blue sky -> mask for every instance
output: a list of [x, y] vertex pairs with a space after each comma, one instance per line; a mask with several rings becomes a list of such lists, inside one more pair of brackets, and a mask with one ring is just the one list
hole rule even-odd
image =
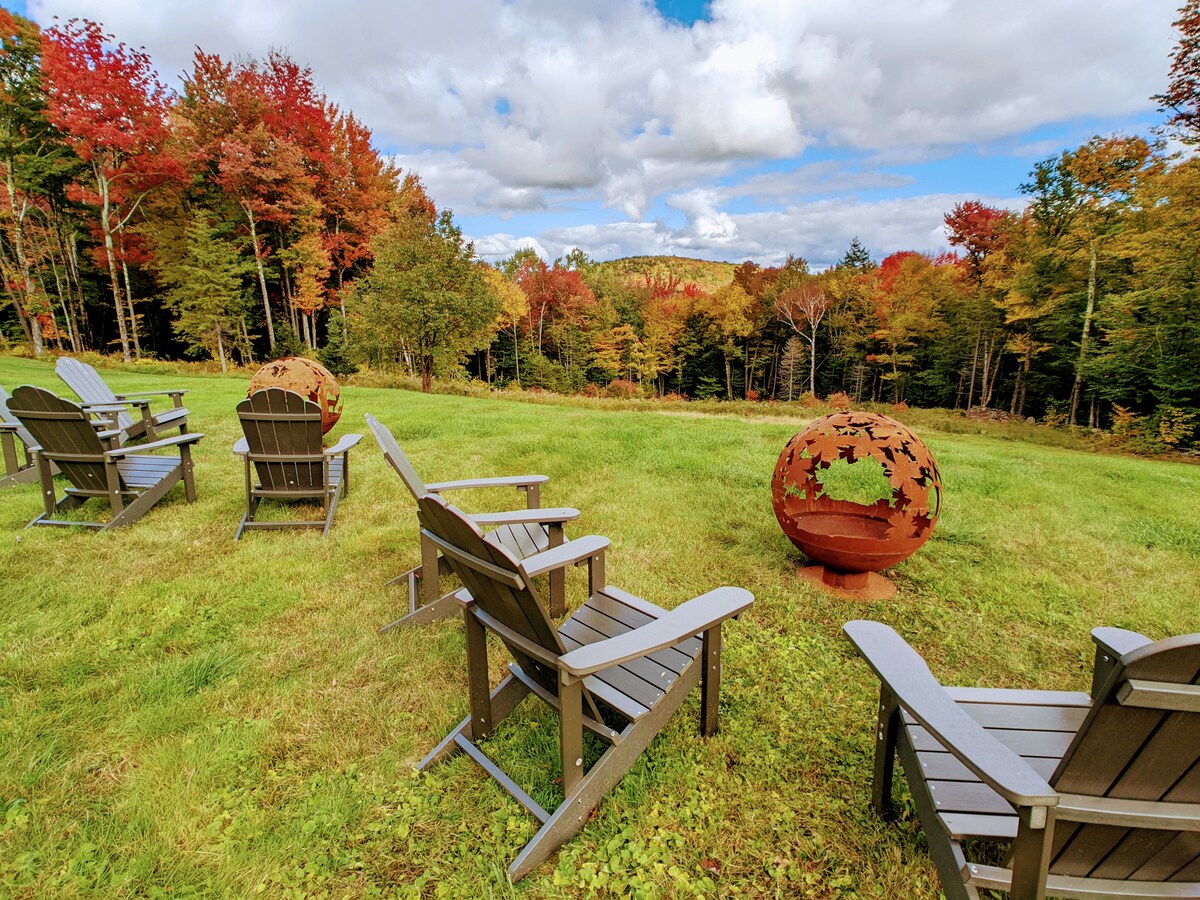
[[716, 0], [461, 0], [448, 4], [346, 0], [335, 6], [318, 0], [32, 0], [10, 3], [46, 27], [56, 16], [93, 18], [126, 43], [147, 48], [166, 81], [177, 86], [195, 45], [228, 57], [283, 48], [309, 67], [331, 98], [353, 111], [373, 129], [378, 147], [421, 176], [439, 206], [449, 206], [484, 257], [494, 260], [529, 246], [551, 259], [577, 246], [596, 258], [656, 253], [771, 264], [797, 253], [819, 268], [837, 261], [855, 235], [879, 258], [900, 249], [938, 252], [946, 247], [941, 216], [966, 198], [1017, 208], [1023, 203], [1018, 187], [1036, 161], [1112, 131], [1147, 134], [1161, 119], [1149, 97], [1165, 88], [1178, 0], [1008, 0], [1004, 5], [960, 0]]

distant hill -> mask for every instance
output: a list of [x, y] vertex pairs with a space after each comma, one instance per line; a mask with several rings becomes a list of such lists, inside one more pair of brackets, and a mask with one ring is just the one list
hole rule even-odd
[[633, 279], [647, 275], [663, 277], [677, 276], [681, 283], [693, 282], [706, 291], [711, 291], [726, 285], [731, 281], [736, 264], [670, 256], [640, 256], [619, 259], [596, 264], [598, 269]]

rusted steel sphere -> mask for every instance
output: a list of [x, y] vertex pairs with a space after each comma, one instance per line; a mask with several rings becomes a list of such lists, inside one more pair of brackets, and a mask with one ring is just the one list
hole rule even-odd
[[[937, 465], [927, 446], [905, 426], [887, 416], [856, 412], [840, 412], [818, 419], [788, 442], [777, 462], [772, 481], [772, 505], [783, 532], [803, 552], [817, 562], [842, 572], [857, 573], [878, 571], [901, 562], [922, 546], [931, 534], [939, 514], [942, 489]], [[879, 461], [893, 489], [891, 496], [868, 505], [827, 497], [820, 474], [839, 458], [851, 464], [870, 458]]]
[[303, 357], [286, 357], [266, 364], [255, 373], [251, 380], [247, 394], [249, 396], [264, 388], [277, 387], [292, 391], [317, 403], [322, 409], [322, 434], [328, 433], [340, 418], [341, 410], [339, 406], [340, 388], [334, 376], [325, 368], [316, 362]]

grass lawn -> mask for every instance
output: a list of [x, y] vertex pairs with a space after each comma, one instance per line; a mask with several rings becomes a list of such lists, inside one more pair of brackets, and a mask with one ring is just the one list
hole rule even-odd
[[[363, 388], [346, 388], [344, 417], [330, 437], [364, 429], [365, 411], [389, 424], [426, 480], [543, 471], [543, 504], [583, 510], [571, 533], [610, 536], [609, 581], [669, 608], [720, 583], [747, 587], [758, 602], [727, 629], [721, 732], [699, 740], [694, 693], [574, 841], [514, 889], [503, 872], [537, 823], [463, 756], [420, 776], [411, 768], [466, 712], [462, 627], [458, 621], [380, 637], [374, 629], [401, 610], [403, 589], [383, 582], [419, 561], [413, 503], [368, 436], [351, 456], [352, 484], [328, 541], [309, 531], [254, 532], [232, 541], [244, 504], [241, 463], [231, 454], [245, 379], [150, 374], [132, 369], [103, 373], [118, 390], [185, 386], [194, 429], [207, 435], [196, 450], [199, 502], [187, 506], [180, 487], [132, 527], [111, 532], [21, 527], [42, 508], [35, 485], [0, 492], [0, 896], [578, 896], [598, 887], [644, 896], [936, 897], [937, 879], [910, 805], [898, 823], [882, 824], [867, 809], [877, 684], [839, 631], [848, 618], [873, 618], [892, 624], [948, 683], [1087, 690], [1092, 654], [1090, 627], [1114, 624], [1157, 637], [1200, 630], [1200, 467], [1060, 449], [973, 435], [922, 432], [941, 466], [946, 494], [943, 516], [927, 547], [892, 573], [901, 590], [891, 602], [861, 604], [820, 595], [795, 578], [799, 554], [780, 532], [770, 508], [769, 482], [777, 454], [801, 423], [586, 409]], [[543, 803], [556, 803], [556, 719], [529, 701], [489, 748]], [[0, 385], [34, 383], [68, 394], [47, 364], [0, 356]], [[524, 496], [504, 491], [461, 497], [474, 510], [508, 508]], [[568, 582], [568, 604], [580, 602], [583, 572]]]

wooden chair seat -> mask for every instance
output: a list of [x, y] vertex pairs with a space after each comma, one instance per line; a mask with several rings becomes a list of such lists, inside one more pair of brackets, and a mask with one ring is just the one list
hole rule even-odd
[[[540, 487], [549, 480], [543, 474], [479, 478], [426, 484], [418, 474], [391, 431], [369, 413], [365, 419], [385, 458], [416, 501], [428, 495], [458, 490], [513, 488], [526, 495], [527, 509], [497, 514], [481, 514], [470, 517], [478, 525], [491, 528], [483, 539], [522, 559], [560, 545], [566, 538], [564, 523], [578, 518], [580, 511], [570, 508], [540, 509]], [[457, 613], [456, 589], [443, 591], [440, 578], [451, 573], [448, 561], [422, 536], [420, 564], [391, 579], [388, 583], [406, 582], [408, 587], [408, 612], [379, 629], [381, 634], [393, 628], [425, 625]], [[562, 616], [565, 611], [565, 578], [560, 570], [549, 574], [549, 599], [552, 616]], [[419, 596], [417, 582], [422, 588]]]
[[[639, 657], [584, 679], [584, 685], [595, 697], [634, 722], [648, 713], [695, 658], [701, 647], [701, 641], [693, 637], [644, 657]], [[664, 615], [666, 611], [612, 586], [607, 586], [595, 593], [558, 628], [559, 637], [568, 651], [635, 630]]]
[[[1200, 633], [1153, 641], [1124, 629], [1096, 628], [1091, 635], [1097, 646], [1091, 693], [950, 688], [939, 684], [918, 654], [886, 624], [861, 621], [847, 623], [843, 630], [881, 680], [871, 804], [886, 818], [894, 813], [891, 795], [894, 756], [900, 759], [946, 895], [951, 900], [978, 900], [984, 890], [1008, 891], [1015, 900], [1039, 900], [1047, 896], [1070, 898], [1200, 898]], [[967, 857], [963, 839], [999, 841], [1008, 846], [1003, 866], [974, 862]]]
[[[1050, 779], [1091, 707], [1091, 698], [1085, 692], [1006, 690], [1000, 689], [947, 687], [948, 695], [993, 737], [1021, 757], [1040, 777]], [[924, 771], [931, 796], [930, 801], [947, 833], [954, 839], [1014, 839], [1017, 833], [1017, 818], [1011, 805], [964, 765], [906, 711], [901, 714], [920, 769]]]

